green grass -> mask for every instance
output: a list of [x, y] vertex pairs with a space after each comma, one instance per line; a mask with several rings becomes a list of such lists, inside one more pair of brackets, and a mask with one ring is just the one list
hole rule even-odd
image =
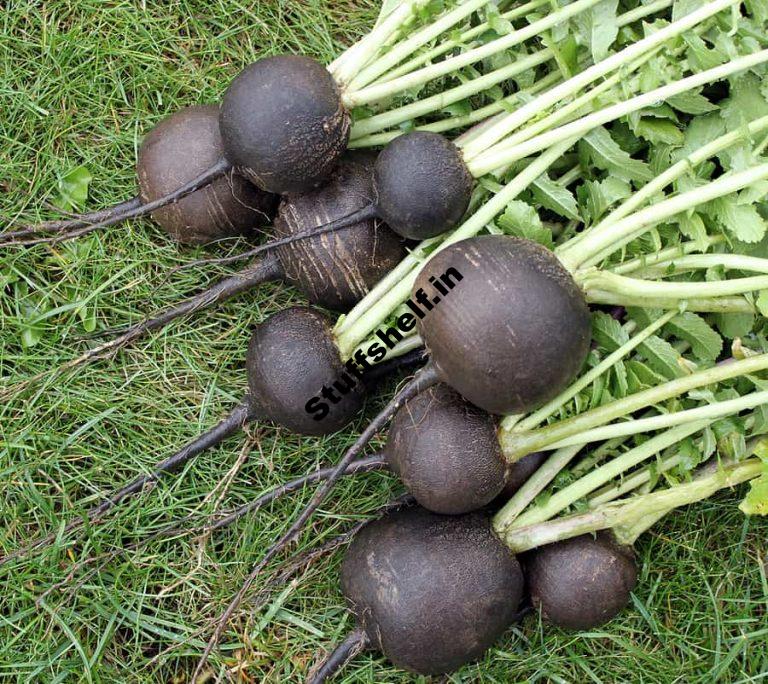
[[[55, 199], [58, 175], [83, 163], [93, 174], [89, 206], [94, 207], [129, 197], [135, 192], [132, 167], [138, 140], [158, 119], [182, 105], [214, 101], [241, 67], [260, 55], [284, 51], [304, 52], [326, 61], [372, 24], [375, 0], [294, 0], [145, 2], [11, 2], [0, 14], [0, 191], [4, 218], [52, 216], [43, 203]], [[159, 542], [109, 562], [101, 572], [35, 600], [66, 576], [73, 561], [105, 553], [192, 511], [205, 515], [244, 501], [260, 490], [338, 456], [355, 431], [327, 439], [301, 439], [269, 426], [253, 426], [144, 496], [135, 499], [72, 546], [58, 547], [0, 571], [0, 677], [4, 681], [185, 682], [195, 664], [212, 618], [221, 611], [249, 569], [305, 498], [297, 496], [212, 538]], [[109, 361], [101, 361], [0, 402], [0, 544], [4, 553], [80, 512], [116, 484], [145, 469], [224, 415], [245, 391], [243, 362], [249, 329], [268, 314], [301, 299], [287, 288], [268, 286], [192, 321], [183, 321]], [[449, 681], [660, 682], [760, 681], [768, 678], [768, 583], [765, 566], [768, 524], [742, 520], [733, 494], [672, 516], [638, 544], [642, 575], [633, 607], [606, 628], [580, 635], [557, 632], [530, 618], [504, 638], [482, 663], [463, 669]], [[141, 221], [59, 247], [7, 251], [0, 256], [0, 393], [35, 374], [52, 369], [86, 347], [84, 320], [95, 319], [101, 329], [135, 319], [216, 278], [222, 271], [179, 272], [163, 285], [166, 271], [196, 254], [176, 247], [149, 221]], [[275, 590], [266, 609], [242, 606], [211, 665], [242, 681], [300, 681], [308, 666], [350, 627], [337, 584], [339, 552], [312, 564], [285, 593]], [[390, 476], [371, 474], [343, 484], [299, 546], [308, 547], [378, 507], [399, 490]], [[340, 679], [347, 682], [413, 682], [372, 653], [357, 657]]]

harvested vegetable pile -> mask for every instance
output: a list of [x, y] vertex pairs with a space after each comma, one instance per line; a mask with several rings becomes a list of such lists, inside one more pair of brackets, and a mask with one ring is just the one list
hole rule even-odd
[[[523, 680], [749, 679], [767, 670], [764, 637], [768, 495], [768, 204], [768, 7], [760, 0], [388, 0], [348, 23], [328, 7], [262, 5], [221, 18], [222, 7], [186, 8], [180, 20], [167, 9], [8, 9], [5, 90], [14, 94], [2, 135], [10, 144], [0, 255], [5, 296], [0, 307], [0, 451], [7, 484], [0, 552], [4, 621], [0, 671], [25, 679], [124, 680], [129, 671], [149, 680], [412, 681], [415, 674]], [[100, 79], [82, 63], [92, 46]]]

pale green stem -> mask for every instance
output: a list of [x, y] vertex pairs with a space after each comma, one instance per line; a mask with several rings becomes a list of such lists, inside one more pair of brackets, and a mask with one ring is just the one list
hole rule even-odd
[[420, 48], [441, 35], [482, 7], [488, 4], [492, 0], [465, 0], [454, 9], [446, 13], [431, 24], [414, 33], [406, 39], [400, 42], [360, 71], [349, 83], [349, 90], [359, 90], [373, 82], [380, 76], [410, 56]]
[[548, 49], [543, 49], [482, 76], [473, 79], [458, 86], [410, 104], [358, 121], [353, 128], [353, 137], [356, 138], [371, 134], [430, 113], [441, 110], [450, 105], [482, 92], [519, 74], [546, 62], [552, 58], [554, 53]]
[[513, 522], [532, 501], [543, 491], [580, 451], [582, 447], [576, 446], [555, 451], [549, 457], [522, 486], [499, 512], [496, 520], [502, 520], [505, 527]]
[[[490, 88], [521, 73], [546, 62], [554, 57], [553, 50], [546, 48], [519, 59], [511, 64], [479, 77], [461, 85], [416, 102], [359, 121], [353, 128], [352, 140], [367, 136], [371, 138], [372, 134], [439, 110]], [[623, 74], [617, 74], [592, 90], [532, 126], [527, 128], [512, 140], [504, 141], [505, 148], [530, 138], [569, 118], [574, 113], [581, 109], [600, 94], [610, 89], [621, 80]], [[629, 70], [635, 70], [655, 56], [661, 48], [657, 48], [630, 65]], [[623, 26], [637, 19], [637, 12], [633, 11], [617, 17], [617, 25]], [[378, 137], [367, 141], [366, 145], [374, 141], [381, 145], [382, 139]], [[459, 139], [455, 143], [461, 147], [470, 141]], [[393, 137], [403, 132], [399, 131], [386, 134]]]
[[[475, 110], [466, 115], [449, 117], [435, 122], [418, 126], [414, 130], [440, 133], [464, 127], [480, 122], [486, 121], [496, 113], [505, 111], [527, 97], [547, 89], [561, 80], [561, 75], [555, 71], [545, 76], [528, 88], [512, 94], [502, 99]], [[352, 149], [383, 146], [407, 132], [399, 129], [357, 138], [355, 136], [356, 126], [366, 121], [364, 120], [352, 127], [352, 138], [348, 146]], [[473, 128], [454, 140], [457, 145], [464, 139], [471, 139], [480, 132]]]
[[606, 529], [612, 529], [618, 541], [624, 544], [631, 544], [652, 524], [665, 514], [679, 507], [706, 499], [721, 489], [731, 488], [760, 476], [764, 467], [761, 460], [754, 458], [740, 463], [732, 464], [687, 483], [644, 495], [632, 497], [625, 501], [608, 503], [590, 512], [526, 527], [510, 529], [507, 533], [499, 535], [513, 553], [521, 553], [543, 545]]
[[[660, 259], [656, 261], [652, 268], [648, 265], [641, 275], [645, 278], [650, 277], [661, 277], [665, 275], [674, 275], [681, 271], [699, 270], [720, 267], [730, 270], [738, 270], [768, 274], [768, 259], [728, 253], [714, 253], [710, 254], [692, 254]], [[612, 273], [618, 274], [618, 269], [610, 269]]]
[[653, 254], [644, 255], [609, 268], [610, 272], [623, 275], [640, 271], [652, 270], [657, 266], [675, 263], [686, 255], [698, 251], [704, 251], [715, 244], [725, 242], [725, 236], [719, 235], [717, 236], [708, 236], [702, 241], [688, 241], [671, 246]]
[[387, 351], [386, 359], [395, 358], [423, 346], [423, 341], [415, 330], [408, 333], [404, 333], [403, 339], [396, 343], [392, 349]]
[[[472, 160], [531, 119], [574, 94], [581, 92], [596, 80], [635, 60], [646, 52], [664, 44], [669, 40], [684, 33], [705, 20], [730, 7], [738, 4], [740, 0], [713, 0], [704, 6], [590, 67], [510, 114], [465, 149], [465, 159]], [[505, 165], [499, 164], [491, 169]]]
[[[588, 498], [588, 504], [592, 508], [619, 498], [648, 484], [651, 480], [654, 474], [662, 474], [668, 472], [684, 462], [687, 458], [680, 453], [662, 458], [659, 462], [640, 469], [614, 483], [610, 483], [597, 491]], [[744, 429], [748, 433], [753, 429], [756, 422], [756, 414], [754, 412], [742, 418]]]
[[580, 179], [582, 176], [582, 169], [580, 165], [581, 164], [577, 164], [557, 179], [557, 183], [562, 186], [565, 187]]
[[[655, 105], [672, 97], [748, 69], [768, 61], [768, 49], [739, 58], [720, 66], [693, 75], [611, 106], [599, 110], [582, 118], [549, 131], [518, 145], [514, 148], [492, 148], [468, 161], [470, 172], [477, 177], [487, 174], [544, 149], [566, 138], [580, 137], [605, 124], [630, 114]], [[465, 147], [465, 161], [467, 156]]]
[[594, 255], [610, 248], [614, 252], [638, 237], [651, 227], [678, 214], [710, 201], [738, 191], [762, 180], [768, 178], [768, 164], [762, 164], [740, 172], [726, 175], [688, 192], [677, 195], [636, 212], [621, 220], [590, 229], [576, 246], [556, 250], [561, 263], [572, 272], [581, 267], [591, 266]]
[[[605, 442], [586, 455], [575, 464], [571, 471], [574, 476], [578, 476], [584, 474], [603, 461], [614, 451], [624, 444], [629, 438], [624, 437], [612, 439]], [[652, 415], [656, 413], [651, 409], [641, 414], [641, 416]]]
[[[383, 83], [409, 73], [422, 66], [429, 63], [436, 58], [457, 47], [463, 46], [475, 38], [490, 30], [488, 22], [484, 22], [460, 34], [457, 38], [444, 41], [428, 51], [415, 57], [397, 68], [388, 71], [377, 83]], [[512, 21], [526, 15], [543, 6], [551, 4], [551, 0], [533, 0], [501, 14], [501, 18]]]
[[[695, 167], [724, 150], [745, 140], [745, 129], [741, 127], [736, 130], [726, 134], [699, 148], [683, 159], [675, 163], [632, 195], [593, 229], [593, 231], [600, 230], [624, 218], [645, 204], [675, 181], [687, 174]], [[746, 128], [746, 133], [750, 137], [768, 129], [768, 115], [751, 122]], [[587, 231], [573, 238], [559, 247], [558, 253], [562, 254], [592, 231]]]
[[[630, 307], [639, 307], [666, 310], [679, 310], [681, 303], [680, 299], [657, 298], [648, 296], [632, 296], [594, 289], [588, 292], [586, 298], [588, 303], [593, 304]], [[748, 313], [752, 314], [756, 312], [754, 304], [745, 298], [741, 297], [698, 298], [689, 298], [685, 300], [685, 306], [688, 311], [699, 313]]]
[[[443, 241], [433, 254], [456, 242], [476, 235], [498, 215], [508, 204], [523, 192], [555, 162], [575, 142], [570, 140], [548, 150], [533, 161], [457, 229]], [[415, 268], [388, 289], [374, 305], [370, 307], [342, 332], [336, 331], [336, 341], [344, 359], [361, 342], [385, 320], [393, 310], [408, 298], [413, 283], [417, 276]]]
[[339, 317], [334, 328], [334, 335], [337, 339], [342, 336], [370, 309], [375, 305], [399, 282], [426, 259], [427, 251], [440, 242], [442, 238], [436, 237], [422, 242], [415, 248], [391, 271], [373, 287], [367, 295], [348, 313]]
[[[673, 311], [663, 315], [634, 336], [612, 353], [604, 358], [600, 363], [580, 377], [558, 396], [518, 423], [514, 428], [517, 431], [531, 430], [537, 427], [585, 388], [591, 384], [601, 375], [609, 370], [620, 360], [626, 356], [676, 316], [678, 312]], [[507, 431], [511, 429], [505, 418], [501, 423], [501, 431]]]
[[[615, 87], [625, 78], [625, 73], [621, 72], [612, 76], [545, 117], [535, 121], [521, 130], [505, 139], [493, 148], [494, 154], [511, 154], [525, 142], [551, 129], [565, 121], [570, 121], [574, 116], [589, 113], [595, 109], [597, 97]], [[627, 72], [635, 71], [657, 55], [661, 51], [660, 47], [653, 50], [627, 66]], [[498, 173], [503, 173], [503, 169], [493, 169]]]
[[510, 527], [521, 528], [549, 520], [622, 473], [655, 456], [665, 449], [706, 428], [710, 423], [705, 420], [700, 420], [668, 430], [649, 439], [640, 445], [631, 449], [609, 461], [576, 481], [551, 495], [542, 505], [535, 506], [518, 517]]
[[700, 407], [642, 419], [630, 420], [585, 431], [576, 436], [570, 437], [549, 445], [545, 448], [554, 450], [571, 446], [655, 431], [702, 420], [711, 421], [768, 403], [768, 391], [750, 393], [735, 399], [711, 403]]
[[[345, 105], [350, 108], [379, 101], [390, 97], [395, 94], [417, 87], [517, 45], [547, 30], [592, 7], [603, 0], [578, 0], [521, 29], [483, 45], [456, 56], [420, 69], [412, 73], [381, 84], [375, 84], [354, 92], [346, 92], [342, 98]], [[721, 3], [726, 0], [716, 0]]]
[[644, 468], [624, 478], [620, 482], [612, 483], [598, 490], [588, 498], [588, 504], [590, 508], [595, 508], [600, 505], [610, 502], [647, 485], [651, 480], [653, 473], [663, 474], [675, 468], [685, 460], [679, 453], [669, 457], [663, 458], [656, 464]]
[[514, 462], [522, 455], [541, 450], [549, 445], [593, 428], [601, 426], [634, 412], [684, 394], [698, 388], [721, 382], [725, 380], [768, 369], [768, 354], [764, 353], [756, 356], [707, 369], [655, 386], [565, 420], [535, 430], [523, 432], [505, 432], [500, 434], [500, 441], [505, 457]]
[[768, 276], [764, 275], [717, 281], [697, 282], [665, 282], [627, 277], [604, 271], [591, 270], [587, 272], [578, 271], [575, 276], [576, 280], [583, 288], [589, 301], [590, 291], [609, 292], [636, 298], [647, 296], [652, 298], [685, 300], [693, 298], [712, 298], [739, 295], [762, 290], [768, 288]]
[[365, 37], [349, 50], [345, 54], [341, 59], [331, 65], [329, 69], [335, 80], [342, 89], [373, 59], [381, 47], [414, 16], [417, 9], [428, 4], [430, 0], [403, 0], [400, 5], [394, 10]]

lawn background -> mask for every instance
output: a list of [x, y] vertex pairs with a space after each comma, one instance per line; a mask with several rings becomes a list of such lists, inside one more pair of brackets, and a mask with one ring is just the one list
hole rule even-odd
[[[243, 362], [249, 330], [267, 315], [302, 299], [284, 286], [265, 286], [211, 312], [177, 324], [117, 356], [15, 394], [12, 389], [27, 378], [53, 368], [87, 346], [86, 330], [124, 324], [222, 276], [225, 268], [185, 271], [163, 282], [170, 268], [203, 253], [177, 247], [148, 221], [138, 221], [69, 244], [0, 253], [0, 482], [0, 544], [3, 554], [87, 508], [105, 492], [171, 452], [222, 417], [246, 389]], [[56, 198], [58, 176], [82, 164], [93, 174], [88, 207], [97, 207], [134, 195], [133, 161], [139, 140], [159, 119], [182, 106], [215, 101], [242, 66], [263, 55], [297, 51], [328, 61], [372, 24], [377, 9], [375, 0], [323, 0], [118, 2], [49, 0], [0, 4], [0, 213], [4, 219], [52, 217], [43, 204]], [[109, 562], [101, 573], [35, 600], [66, 575], [73, 561], [111, 551], [189, 513], [208, 514], [243, 502], [269, 486], [337, 457], [355, 431], [324, 439], [299, 438], [269, 426], [251, 426], [143, 497], [135, 498], [73, 546], [59, 547], [0, 571], [0, 678], [7, 682], [186, 682], [203, 644], [198, 630], [219, 614], [263, 550], [307, 497], [294, 497], [207, 540], [183, 538], [152, 545]], [[768, 679], [768, 584], [765, 565], [768, 525], [765, 520], [745, 521], [736, 507], [737, 494], [726, 494], [671, 517], [638, 542], [641, 577], [632, 608], [605, 628], [577, 635], [543, 627], [534, 616], [509, 633], [483, 661], [452, 676], [450, 682], [550, 681], [555, 682], [748, 682]], [[311, 565], [286, 592], [274, 591], [264, 610], [245, 604], [237, 613], [212, 664], [216, 672], [224, 665], [234, 681], [302, 681], [308, 667], [350, 627], [337, 583], [340, 551]], [[389, 475], [370, 474], [342, 484], [299, 544], [306, 549], [378, 507], [401, 490]], [[364, 654], [346, 668], [339, 682], [413, 682], [374, 654]]]

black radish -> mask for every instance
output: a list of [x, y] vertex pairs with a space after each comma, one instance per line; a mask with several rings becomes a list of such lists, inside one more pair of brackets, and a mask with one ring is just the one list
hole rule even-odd
[[[220, 158], [223, 147], [218, 125], [219, 108], [215, 105], [188, 107], [162, 121], [144, 138], [138, 153], [137, 174], [140, 191], [139, 196], [143, 204], [154, 202], [203, 172]], [[252, 235], [255, 227], [267, 225], [272, 219], [277, 202], [276, 197], [257, 188], [238, 173], [232, 172], [180, 201], [152, 212], [152, 219], [182, 244], [204, 244], [240, 235]]]
[[421, 506], [434, 512], [446, 514], [459, 514], [479, 509], [493, 500], [504, 486], [507, 475], [505, 464], [496, 432], [496, 420], [487, 413], [468, 403], [456, 391], [441, 383], [412, 398], [397, 412], [391, 424], [385, 453], [389, 465]]
[[309, 191], [325, 181], [346, 149], [351, 127], [350, 117], [342, 103], [340, 90], [327, 69], [312, 58], [294, 55], [280, 55], [261, 59], [249, 65], [232, 82], [222, 98], [220, 125], [227, 159], [246, 174], [260, 188], [278, 194], [295, 194]]
[[[58, 221], [49, 221], [33, 226], [0, 234], [0, 245], [16, 243], [28, 244], [37, 241], [33, 236], [50, 233], [50, 238], [41, 237], [39, 241], [54, 241], [79, 235], [104, 222], [110, 224], [126, 217], [146, 214], [153, 203], [180, 187], [197, 178], [221, 158], [223, 147], [218, 125], [219, 109], [216, 105], [186, 107], [159, 122], [146, 136], [139, 147], [136, 171], [139, 189], [137, 197], [109, 208]], [[159, 226], [181, 244], [198, 245], [238, 236], [252, 236], [262, 227], [271, 223], [277, 203], [276, 197], [257, 188], [240, 174], [231, 171], [219, 175], [209, 184], [173, 203], [158, 208], [150, 213]]]
[[[130, 219], [150, 214], [180, 201], [226, 176], [241, 175], [251, 180], [264, 194], [296, 194], [310, 191], [325, 182], [346, 150], [350, 129], [350, 118], [341, 101], [340, 91], [326, 68], [310, 58], [290, 55], [279, 55], [258, 60], [247, 67], [232, 82], [224, 95], [220, 109], [216, 108], [218, 127], [213, 121], [217, 146], [213, 155], [207, 145], [201, 147], [199, 157], [184, 160], [195, 171], [173, 186], [170, 174], [162, 173], [162, 193], [151, 193], [152, 202], [124, 205], [105, 216], [98, 212], [80, 219], [86, 224], [69, 233], [66, 237], [75, 237]], [[185, 143], [195, 143], [197, 131], [188, 128]], [[41, 225], [24, 230], [26, 236], [40, 231]], [[28, 240], [21, 244], [35, 244], [38, 240]], [[16, 241], [18, 234], [7, 236]], [[165, 155], [159, 153], [159, 165]]]
[[[286, 281], [301, 291], [312, 304], [339, 311], [346, 311], [356, 303], [387, 273], [397, 265], [406, 253], [404, 243], [382, 222], [373, 218], [363, 218], [350, 224], [340, 233], [319, 235], [278, 246], [276, 252]], [[373, 175], [377, 155], [367, 152], [349, 152], [343, 156], [332, 173], [330, 181], [318, 189], [299, 195], [282, 198], [274, 226], [277, 239], [310, 234], [317, 228], [339, 217], [356, 211], [367, 203], [374, 194]]]
[[630, 602], [630, 595], [637, 582], [638, 570], [632, 548], [619, 545], [610, 532], [601, 531], [594, 535], [584, 535], [542, 546], [527, 553], [523, 558], [529, 590], [534, 604], [548, 622], [565, 629], [591, 629], [607, 623], [619, 614]]
[[491, 413], [503, 415], [530, 411], [558, 395], [578, 373], [588, 352], [591, 338], [591, 317], [584, 296], [572, 277], [551, 252], [538, 244], [522, 239], [496, 235], [471, 238], [451, 245], [431, 258], [418, 275], [413, 290], [434, 291], [433, 281], [453, 269], [464, 277], [451, 294], [439, 300], [417, 324], [429, 352], [438, 377], [461, 393], [469, 401]]
[[397, 234], [410, 239], [423, 240], [446, 232], [458, 225], [469, 205], [473, 187], [473, 179], [457, 147], [445, 137], [432, 132], [414, 131], [394, 139], [378, 156], [374, 172], [373, 198], [366, 206], [322, 227], [328, 231], [340, 229], [363, 218], [377, 217], [383, 219]]
[[346, 550], [341, 575], [342, 590], [358, 627], [310, 680], [314, 684], [324, 681], [358, 650], [364, 647], [379, 650], [396, 666], [417, 674], [432, 675], [447, 673], [480, 657], [515, 620], [523, 593], [523, 574], [517, 560], [492, 533], [488, 517], [479, 513], [456, 516], [442, 516], [414, 507], [399, 510], [365, 526]]

